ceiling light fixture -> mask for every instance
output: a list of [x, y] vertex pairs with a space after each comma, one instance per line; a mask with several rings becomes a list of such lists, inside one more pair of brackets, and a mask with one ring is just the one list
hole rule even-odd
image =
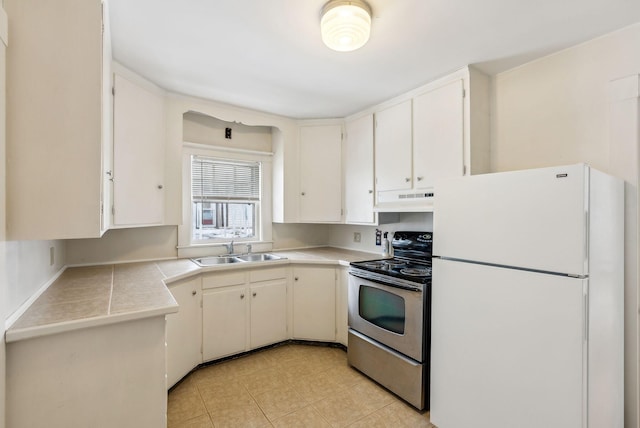
[[344, 52], [356, 50], [364, 45], [369, 39], [371, 23], [371, 9], [369, 5], [363, 1], [359, 0], [353, 0], [349, 1], [341, 0], [330, 0], [322, 9], [321, 27], [322, 41], [331, 49]]

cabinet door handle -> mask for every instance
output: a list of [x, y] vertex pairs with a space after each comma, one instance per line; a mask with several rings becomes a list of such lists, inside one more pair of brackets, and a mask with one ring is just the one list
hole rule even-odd
[[410, 182], [411, 179], [409, 178], [405, 178], [405, 182], [408, 182], [406, 183]]
[[197, 293], [197, 291], [195, 290], [192, 291], [192, 296], [195, 296]]
[[302, 192], [301, 195], [304, 196], [307, 194], [304, 192]]
[[240, 299], [244, 299], [245, 295], [243, 294], [241, 294], [240, 297]]
[[163, 184], [162, 186], [161, 184], [156, 187], [159, 189], [163, 189]]
[[417, 181], [422, 181], [423, 179], [423, 177], [417, 177]]
[[373, 190], [368, 190], [368, 193], [371, 194], [373, 193]]
[[295, 277], [294, 280], [297, 281], [300, 279], [297, 277]]
[[255, 292], [253, 292], [252, 296], [253, 294], [253, 297], [256, 297], [257, 293]]

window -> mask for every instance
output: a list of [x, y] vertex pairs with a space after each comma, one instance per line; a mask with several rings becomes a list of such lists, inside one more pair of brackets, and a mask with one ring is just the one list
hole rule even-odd
[[192, 234], [191, 241], [201, 243], [213, 240], [221, 240], [244, 239], [251, 240], [259, 237], [259, 224], [261, 196], [261, 162], [236, 160], [228, 160], [196, 155], [191, 155], [191, 176]]

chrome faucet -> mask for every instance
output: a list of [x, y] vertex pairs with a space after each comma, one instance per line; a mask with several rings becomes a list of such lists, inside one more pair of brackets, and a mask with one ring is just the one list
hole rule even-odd
[[233, 239], [230, 243], [226, 244], [225, 245], [227, 249], [229, 255], [234, 253], [234, 244]]
[[252, 244], [247, 244], [246, 248], [247, 254], [251, 254], [252, 250]]

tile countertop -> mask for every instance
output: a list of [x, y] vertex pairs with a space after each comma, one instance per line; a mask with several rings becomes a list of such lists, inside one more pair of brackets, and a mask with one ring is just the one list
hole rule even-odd
[[6, 343], [84, 328], [174, 313], [178, 311], [178, 305], [165, 285], [204, 272], [267, 266], [274, 264], [306, 263], [317, 264], [338, 264], [347, 267], [350, 262], [379, 258], [378, 254], [328, 247], [277, 251], [271, 253], [287, 258], [279, 261], [238, 263], [201, 268], [189, 259], [184, 259], [68, 268], [49, 286], [6, 332]]

